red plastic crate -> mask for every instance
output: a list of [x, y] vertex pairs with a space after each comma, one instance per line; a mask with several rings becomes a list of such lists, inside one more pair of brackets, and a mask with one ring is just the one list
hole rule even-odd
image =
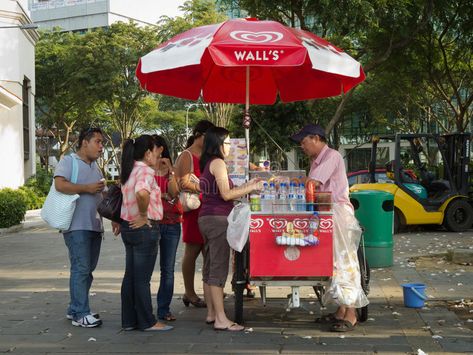
[[253, 214], [251, 219], [250, 230], [250, 278], [263, 277], [311, 277], [332, 276], [333, 266], [332, 254], [333, 250], [332, 238], [333, 230], [332, 214], [323, 214], [319, 216], [319, 225], [318, 232], [319, 244], [314, 246], [295, 246], [277, 245], [276, 237], [286, 232], [287, 223], [291, 222], [295, 230], [307, 236], [309, 229], [310, 215], [306, 214], [274, 215]]

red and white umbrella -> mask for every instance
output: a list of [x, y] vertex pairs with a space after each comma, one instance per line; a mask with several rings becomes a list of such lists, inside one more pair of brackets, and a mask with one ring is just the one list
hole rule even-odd
[[[340, 49], [309, 32], [288, 27], [273, 21], [260, 21], [253, 19], [236, 19], [217, 24], [193, 28], [172, 38], [141, 58], [138, 64], [136, 74], [143, 88], [151, 92], [192, 100], [202, 97], [204, 102], [245, 103], [247, 112], [250, 104], [274, 104], [278, 94], [282, 102], [290, 102], [318, 98], [337, 96], [348, 91], [365, 79], [365, 75], [359, 63]], [[249, 126], [249, 119], [245, 127]]]

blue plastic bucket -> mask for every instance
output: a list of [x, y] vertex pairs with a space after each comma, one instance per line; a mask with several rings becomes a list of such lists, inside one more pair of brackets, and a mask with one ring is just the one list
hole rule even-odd
[[411, 283], [409, 284], [402, 284], [403, 289], [404, 303], [405, 307], [414, 308], [421, 308], [424, 306], [424, 302], [427, 298], [425, 295], [425, 288], [426, 288], [425, 284], [417, 283]]

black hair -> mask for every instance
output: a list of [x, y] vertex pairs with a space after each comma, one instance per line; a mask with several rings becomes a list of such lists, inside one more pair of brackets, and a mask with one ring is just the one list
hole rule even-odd
[[133, 169], [134, 163], [135, 161], [140, 160], [144, 158], [145, 154], [148, 150], [153, 150], [156, 145], [155, 139], [150, 135], [142, 135], [135, 139], [130, 139], [126, 140], [123, 147], [121, 163], [121, 171], [120, 180], [122, 185], [126, 183]]
[[78, 149], [80, 149], [84, 140], [90, 141], [90, 139], [92, 139], [95, 133], [98, 133], [102, 135], [103, 137], [103, 133], [101, 129], [97, 127], [87, 127], [85, 128], [84, 128], [80, 131], [78, 141]]
[[200, 120], [194, 127], [192, 134], [188, 139], [186, 143], [186, 149], [188, 148], [194, 143], [195, 139], [205, 134], [208, 129], [215, 126], [213, 123], [207, 120]]
[[221, 148], [224, 143], [225, 138], [227, 138], [229, 134], [228, 130], [222, 127], [215, 126], [208, 129], [205, 135], [203, 148], [202, 155], [200, 159], [200, 171], [203, 172], [206, 165], [213, 157], [224, 159], [223, 153]]
[[166, 140], [162, 136], [155, 134], [154, 133], [153, 137], [155, 141], [157, 147], [163, 147], [163, 150], [161, 154], [161, 157], [169, 159], [172, 165], [172, 160], [170, 154]]

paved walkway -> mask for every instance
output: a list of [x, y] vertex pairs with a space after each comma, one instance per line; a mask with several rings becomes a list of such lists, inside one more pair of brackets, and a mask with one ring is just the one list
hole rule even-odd
[[[443, 253], [450, 247], [471, 247], [473, 243], [473, 232], [458, 234], [442, 232], [416, 233], [397, 235], [395, 239], [395, 265], [391, 268], [372, 270], [369, 321], [358, 326], [354, 332], [343, 334], [330, 333], [312, 321], [321, 310], [310, 287], [301, 289], [302, 305], [298, 310], [286, 311], [288, 288], [268, 288], [268, 304], [263, 308], [259, 298], [245, 301], [246, 333], [217, 332], [204, 323], [205, 309], [184, 308], [181, 300], [183, 285], [180, 269], [182, 245], [179, 249], [175, 293], [172, 308], [178, 319], [173, 331], [165, 333], [121, 332], [120, 327], [120, 286], [124, 268], [124, 251], [121, 241], [106, 231], [102, 252], [91, 293], [91, 304], [94, 311], [99, 311], [104, 322], [103, 327], [91, 329], [73, 327], [65, 318], [65, 310], [68, 299], [68, 261], [62, 235], [48, 228], [36, 217], [38, 213], [29, 213], [25, 230], [0, 237], [0, 353], [27, 354], [84, 354], [88, 353], [111, 354], [163, 353], [226, 354], [253, 354], [368, 353], [417, 354], [419, 349], [428, 354], [455, 352], [473, 353], [473, 333], [469, 320], [462, 321], [445, 307], [445, 301], [473, 298], [473, 266], [452, 265], [440, 258], [426, 259], [417, 265], [412, 261], [415, 256]], [[409, 281], [425, 282], [430, 300], [422, 311], [403, 307], [401, 284]], [[227, 314], [233, 314], [233, 297], [229, 296], [226, 300]], [[156, 294], [159, 272], [155, 272], [152, 283], [153, 294]], [[232, 293], [228, 286], [226, 292]]]

